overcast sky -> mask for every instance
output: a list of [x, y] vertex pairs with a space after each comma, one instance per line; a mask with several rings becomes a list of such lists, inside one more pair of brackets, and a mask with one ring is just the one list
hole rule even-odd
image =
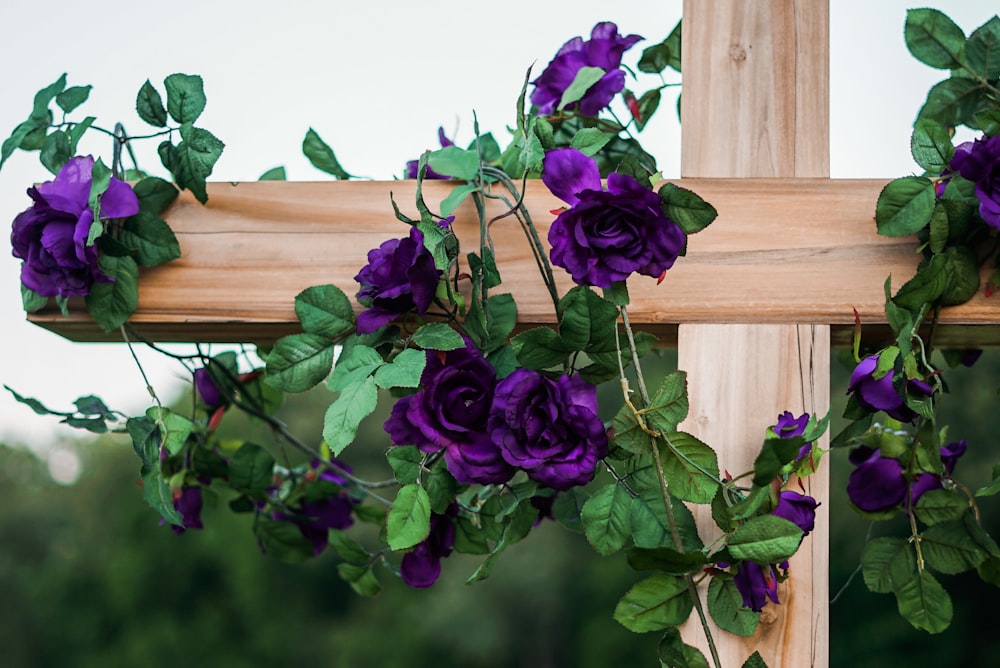
[[[472, 110], [477, 112], [482, 131], [492, 130], [503, 141], [525, 70], [535, 61], [537, 73], [569, 37], [586, 34], [597, 21], [614, 20], [622, 31], [647, 37], [624, 59], [633, 65], [641, 49], [664, 38], [680, 16], [682, 1], [638, 2], [505, 0], [488, 13], [468, 2], [395, 0], [361, 3], [336, 0], [253, 3], [224, 0], [176, 0], [171, 3], [51, 0], [45, 4], [4, 2], [0, 9], [4, 38], [0, 42], [0, 140], [29, 114], [34, 93], [67, 71], [70, 84], [95, 86], [82, 112], [109, 128], [119, 119], [133, 135], [145, 130], [133, 111], [136, 92], [147, 77], [161, 90], [163, 77], [176, 71], [204, 76], [208, 105], [199, 123], [228, 144], [212, 178], [225, 181], [254, 180], [271, 166], [286, 165], [290, 180], [324, 180], [301, 154], [300, 145], [307, 128], [314, 127], [352, 173], [385, 180], [399, 174], [406, 160], [435, 145], [438, 124], [464, 144], [472, 139]], [[928, 87], [943, 75], [916, 62], [907, 54], [901, 33], [907, 7], [922, 5], [893, 0], [836, 0], [831, 3], [831, 86], [832, 176], [893, 178], [916, 170], [908, 155], [910, 125]], [[74, 398], [95, 392], [114, 408], [133, 413], [148, 405], [148, 396], [124, 345], [74, 344], [24, 322], [19, 296], [19, 262], [4, 249], [0, 263], [0, 381], [57, 409], [69, 409]], [[39, 416], [0, 393], [0, 441], [28, 443], [41, 450], [52, 440], [72, 436], [53, 419]], [[32, 154], [16, 153], [0, 173], [0, 220], [10, 221], [31, 203], [24, 191], [30, 183], [51, 178]], [[667, 178], [679, 175], [679, 126], [667, 108], [643, 137], [644, 146], [656, 154]], [[933, 3], [969, 32], [992, 16], [998, 5], [984, 0], [950, 0]], [[181, 388], [179, 370], [150, 353], [141, 356], [159, 394], [167, 399]], [[153, 141], [139, 149], [141, 166], [161, 175]], [[80, 146], [110, 162], [110, 142], [102, 139]]]

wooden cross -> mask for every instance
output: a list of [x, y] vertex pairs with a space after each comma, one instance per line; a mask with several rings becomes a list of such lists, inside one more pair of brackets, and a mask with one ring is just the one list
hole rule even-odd
[[[782, 410], [823, 414], [829, 410], [829, 345], [849, 342], [856, 312], [867, 326], [885, 322], [883, 281], [891, 273], [894, 289], [913, 275], [917, 260], [912, 239], [878, 238], [873, 220], [876, 198], [886, 180], [829, 180], [829, 6], [820, 0], [684, 0], [682, 184], [718, 207], [718, 221], [690, 240], [688, 255], [678, 261], [661, 286], [642, 276], [630, 282], [632, 321], [679, 347], [679, 367], [689, 372], [690, 416], [682, 427], [717, 449], [721, 466], [733, 472], [750, 469], [765, 430]], [[298, 331], [292, 297], [308, 286], [331, 282], [350, 292], [368, 250], [403, 234], [389, 207], [390, 190], [404, 209], [414, 201], [414, 182], [210, 183], [207, 208], [185, 193], [166, 215], [183, 248], [181, 260], [143, 272], [139, 286], [139, 307], [130, 321], [143, 335], [157, 341], [265, 342]], [[806, 482], [808, 493], [822, 502], [815, 529], [791, 563], [791, 577], [780, 589], [781, 606], [767, 606], [753, 639], [715, 633], [724, 667], [739, 666], [756, 648], [772, 668], [828, 665], [828, 475], [825, 467]], [[517, 298], [521, 326], [554, 323], [555, 317], [519, 228], [511, 223], [493, 232], [505, 285]], [[1000, 305], [980, 297], [941, 314], [939, 337], [965, 346], [1000, 343]], [[31, 315], [31, 321], [77, 341], [106, 340], [79, 304], [68, 319], [50, 311]], [[550, 210], [562, 205], [539, 183], [531, 183], [525, 201], [545, 235]], [[473, 241], [479, 231], [469, 204], [458, 211], [458, 236]], [[423, 190], [428, 202], [440, 201], [452, 186], [428, 181]], [[704, 648], [700, 628], [689, 622], [684, 637]], [[699, 520], [704, 533], [714, 526], [707, 515]]]

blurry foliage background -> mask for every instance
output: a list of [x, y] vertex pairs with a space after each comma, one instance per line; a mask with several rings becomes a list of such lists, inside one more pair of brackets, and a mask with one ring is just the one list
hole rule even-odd
[[[610, 619], [616, 602], [639, 576], [629, 570], [621, 554], [601, 560], [581, 537], [546, 521], [521, 543], [506, 552], [489, 580], [470, 586], [463, 584], [481, 558], [454, 554], [445, 561], [442, 579], [430, 590], [411, 590], [386, 572], [380, 577], [386, 589], [375, 600], [359, 598], [337, 578], [335, 557], [328, 553], [304, 565], [288, 566], [260, 553], [250, 530], [251, 517], [230, 514], [224, 498], [205, 505], [205, 529], [175, 536], [145, 504], [137, 484], [139, 464], [126, 438], [108, 437], [73, 445], [83, 462], [83, 473], [74, 486], [53, 483], [44, 463], [23, 448], [0, 448], [0, 665], [15, 667], [193, 667], [234, 668], [288, 665], [355, 667], [431, 666], [524, 667], [654, 665], [659, 634], [634, 635]], [[894, 597], [868, 593], [859, 574], [831, 610], [831, 665], [848, 667], [989, 665], [1000, 652], [1000, 637], [982, 623], [1000, 601], [1000, 592], [972, 576], [941, 576], [957, 607], [951, 629], [933, 637], [914, 630], [896, 613]], [[1000, 351], [987, 351], [975, 368], [947, 371], [952, 394], [944, 399], [944, 423], [952, 424], [951, 439], [968, 438], [970, 447], [955, 473], [972, 490], [987, 483], [998, 451], [997, 420]], [[856, 567], [868, 526], [849, 508], [844, 490], [851, 466], [840, 450], [823, 461], [832, 462], [831, 596], [835, 595]], [[318, 440], [328, 393], [319, 389], [313, 396], [286, 403], [282, 416], [300, 436]], [[359, 472], [385, 467], [381, 412], [364, 423], [365, 435], [345, 453]], [[850, 368], [836, 361], [847, 351], [834, 351], [833, 415], [841, 412]], [[1000, 508], [994, 497], [981, 504], [990, 533], [1000, 535]], [[876, 525], [874, 536], [908, 531], [894, 522]], [[653, 367], [671, 368], [675, 358], [669, 350]], [[42, 419], [24, 407], [23, 420]], [[270, 437], [261, 431], [257, 443], [270, 444]], [[222, 426], [240, 418], [229, 414]]]

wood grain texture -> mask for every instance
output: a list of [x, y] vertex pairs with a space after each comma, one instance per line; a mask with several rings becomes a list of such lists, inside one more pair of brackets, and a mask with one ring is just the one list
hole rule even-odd
[[[912, 250], [885, 245], [885, 258], [854, 244], [873, 231], [874, 187], [856, 209], [845, 205], [857, 184], [825, 182], [815, 196], [794, 206], [785, 196], [798, 192], [796, 184], [785, 183], [773, 192], [758, 177], [829, 177], [828, 48], [829, 6], [823, 0], [684, 0], [683, 176], [747, 178], [742, 208], [780, 211], [783, 222], [772, 228], [765, 219], [729, 227], [717, 246], [699, 251], [692, 239], [691, 254], [706, 254], [721, 265], [739, 255], [741, 281], [734, 276], [732, 286], [741, 292], [748, 310], [763, 317], [733, 317], [728, 323], [786, 322], [795, 324], [680, 324], [678, 332], [679, 367], [688, 372], [691, 410], [682, 427], [716, 449], [722, 467], [735, 475], [751, 469], [765, 430], [783, 410], [823, 415], [829, 411], [830, 327], [809, 322], [837, 322], [836, 318], [813, 321], [819, 315], [806, 304], [798, 304], [786, 320], [769, 319], [770, 305], [811, 295], [814, 279], [841, 309], [862, 293], [877, 310], [885, 297], [851, 284], [858, 274], [894, 272], [898, 279], [913, 273], [883, 260], [897, 251], [912, 263]], [[714, 627], [712, 632], [724, 667], [740, 666], [756, 650], [770, 668], [827, 667], [829, 660], [828, 587], [829, 547], [828, 499], [829, 473], [825, 465], [805, 482], [808, 492], [821, 503], [815, 528], [790, 563], [790, 577], [779, 589], [780, 605], [765, 605], [754, 637], [741, 639]], [[832, 223], [822, 247], [811, 245], [818, 230], [810, 226], [827, 208], [849, 213], [855, 225]], [[719, 532], [708, 508], [698, 507], [696, 520], [706, 542]], [[681, 634], [708, 654], [702, 626], [689, 620]], [[790, 261], [801, 264], [799, 277], [776, 276], [767, 270]], [[750, 241], [749, 237], [766, 228], [770, 233]], [[872, 274], [861, 280], [881, 286]], [[851, 291], [836, 297], [841, 287]], [[835, 195], [838, 184], [848, 187]]]
[[[681, 322], [831, 323], [851, 327], [856, 309], [865, 324], [884, 323], [883, 281], [891, 274], [894, 289], [913, 275], [918, 259], [913, 238], [892, 239], [877, 236], [873, 219], [875, 201], [886, 180], [770, 179], [683, 179], [676, 183], [697, 192], [718, 208], [720, 218], [707, 229], [690, 237], [687, 256], [680, 258], [660, 286], [651, 278], [636, 275], [630, 282], [632, 320], [670, 340]], [[415, 217], [414, 182], [209, 183], [210, 202], [204, 208], [186, 193], [164, 214], [179, 238], [183, 256], [177, 261], [141, 272], [139, 308], [130, 322], [145, 336], [162, 341], [267, 341], [299, 330], [293, 309], [293, 296], [313, 284], [334, 283], [351, 295], [358, 289], [353, 277], [365, 262], [367, 252], [388, 239], [406, 235], [406, 226], [393, 218], [390, 191], [401, 208]], [[504, 286], [517, 297], [523, 326], [554, 322], [554, 315], [522, 233], [512, 217], [493, 226]], [[29, 316], [32, 321], [75, 340], [117, 340], [117, 335], [100, 332], [77, 303], [68, 319], [53, 309]], [[979, 296], [966, 304], [943, 312], [943, 325], [1000, 323], [1000, 300]], [[544, 238], [554, 210], [562, 204], [538, 181], [530, 182], [525, 201]], [[466, 250], [477, 247], [478, 227], [471, 204], [461, 206], [455, 226]], [[433, 181], [424, 188], [428, 203], [442, 200], [452, 185]], [[1000, 331], [995, 327], [976, 334], [980, 343], [1000, 342]], [[563, 288], [571, 287], [567, 273], [555, 269]], [[491, 216], [504, 212], [502, 206], [491, 204]]]

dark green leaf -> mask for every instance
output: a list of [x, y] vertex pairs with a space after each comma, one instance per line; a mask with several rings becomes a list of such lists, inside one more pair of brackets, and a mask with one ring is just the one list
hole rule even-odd
[[924, 493], [919, 498], [915, 507], [915, 511], [918, 519], [925, 524], [932, 525], [952, 520], [958, 520], [969, 508], [968, 498], [949, 490], [941, 489], [936, 489]]
[[954, 150], [948, 130], [936, 120], [929, 118], [920, 118], [915, 122], [913, 132], [911, 136], [911, 153], [914, 161], [928, 172], [934, 174], [940, 174], [947, 169], [954, 154]]
[[166, 521], [174, 525], [182, 525], [183, 518], [173, 505], [173, 493], [170, 487], [164, 479], [157, 464], [145, 470], [142, 475], [144, 497], [148, 504]]
[[178, 195], [178, 190], [173, 184], [158, 177], [149, 176], [142, 179], [133, 186], [133, 190], [138, 198], [141, 211], [157, 216], [173, 203]]
[[986, 91], [977, 80], [961, 77], [954, 77], [944, 80], [933, 86], [929, 92], [925, 103], [918, 113], [919, 118], [932, 118], [947, 126], [970, 125], [974, 124], [974, 116], [980, 109], [986, 97]]
[[946, 285], [939, 297], [939, 303], [945, 306], [951, 306], [965, 303], [974, 297], [978, 291], [980, 286], [978, 262], [975, 253], [965, 246], [950, 246], [943, 251]]
[[631, 631], [638, 633], [660, 630], [683, 623], [689, 615], [693, 606], [693, 602], [688, 591], [684, 577], [664, 574], [656, 574], [639, 582], [630, 589], [617, 605], [614, 614], [615, 620]]
[[993, 16], [984, 24], [975, 30], [967, 41], [965, 54], [968, 66], [977, 74], [987, 80], [996, 80], [1000, 75], [1000, 18]]
[[470, 520], [464, 517], [459, 517], [456, 522], [456, 530], [454, 547], [455, 551], [465, 554], [487, 554], [491, 551], [486, 538], [482, 533]]
[[143, 469], [150, 469], [158, 467], [160, 459], [160, 441], [159, 428], [153, 420], [145, 416], [131, 417], [126, 421], [126, 430], [131, 438], [135, 452], [142, 462]]
[[963, 55], [966, 40], [964, 32], [946, 15], [937, 9], [908, 9], [904, 31], [907, 48], [916, 59], [932, 67], [939, 69], [955, 69], [960, 67], [964, 59]]
[[46, 307], [49, 298], [39, 295], [21, 283], [20, 290], [23, 310], [28, 313], [32, 313]]
[[897, 604], [900, 615], [918, 629], [934, 634], [942, 632], [950, 625], [953, 609], [950, 597], [929, 571], [924, 570], [896, 591]]
[[754, 475], [753, 482], [755, 486], [764, 487], [770, 484], [786, 465], [794, 461], [802, 447], [807, 441], [800, 437], [792, 438], [769, 438], [765, 440], [754, 462]]
[[917, 565], [913, 547], [906, 539], [894, 537], [877, 537], [867, 543], [862, 553], [861, 562], [863, 579], [869, 590], [876, 593], [888, 593], [896, 591], [912, 580], [917, 575]]
[[682, 432], [675, 432], [665, 436], [666, 446], [661, 448], [660, 454], [666, 479], [672, 494], [682, 500], [694, 503], [710, 503], [717, 491], [719, 473], [716, 453], [706, 444], [689, 434]]
[[578, 533], [583, 531], [582, 520], [582, 508], [590, 496], [585, 489], [578, 487], [557, 494], [552, 507], [552, 515], [560, 525], [567, 529]]
[[661, 547], [657, 548], [632, 548], [627, 551], [627, 560], [630, 567], [634, 570], [640, 571], [647, 570], [657, 570], [672, 574], [694, 573], [700, 570], [707, 562], [705, 554], [701, 551], [685, 552], [680, 552], [670, 547]]
[[738, 590], [732, 578], [724, 577], [713, 577], [709, 583], [707, 598], [709, 614], [718, 626], [724, 630], [739, 636], [746, 637], [752, 636], [758, 625], [760, 614], [744, 607], [742, 594]]
[[262, 549], [271, 556], [287, 563], [300, 563], [314, 556], [314, 545], [305, 538], [296, 524], [286, 521], [274, 521], [259, 515], [254, 525], [254, 533]]
[[879, 234], [886, 236], [904, 236], [916, 233], [929, 223], [935, 206], [935, 190], [933, 182], [925, 177], [905, 177], [889, 182], [881, 191], [876, 207], [876, 222]]
[[681, 21], [678, 22], [668, 37], [660, 43], [644, 49], [637, 66], [640, 71], [650, 73], [661, 73], [668, 67], [678, 72], [681, 72], [681, 48], [682, 30]]
[[88, 311], [95, 321], [105, 332], [109, 332], [121, 326], [131, 316], [138, 304], [138, 268], [132, 257], [120, 257], [102, 256], [98, 263], [103, 273], [115, 280], [110, 283], [95, 282], [85, 300]]
[[16, 149], [20, 147], [27, 137], [38, 128], [36, 123], [30, 120], [22, 123], [17, 126], [12, 133], [9, 138], [5, 140], [0, 148], [0, 169]]
[[320, 137], [313, 128], [309, 128], [303, 141], [302, 148], [304, 154], [317, 169], [332, 175], [338, 179], [350, 179], [351, 175], [343, 169], [336, 157], [334, 152]]
[[84, 134], [92, 125], [96, 118], [92, 116], [88, 116], [81, 122], [73, 124], [68, 128], [67, 132], [69, 136], [70, 144], [70, 154], [77, 154], [77, 147], [78, 143]]
[[566, 349], [591, 352], [607, 352], [615, 350], [614, 333], [618, 316], [618, 309], [591, 289], [584, 286], [575, 286], [560, 301], [558, 306], [559, 316], [559, 336]]
[[498, 143], [491, 133], [488, 132], [481, 135], [472, 141], [468, 147], [468, 150], [477, 153], [481, 162], [486, 163], [492, 163], [498, 161], [501, 155], [501, 151]]
[[180, 127], [180, 134], [183, 141], [174, 149], [173, 168], [167, 165], [180, 187], [189, 189], [202, 205], [207, 201], [206, 180], [211, 174], [215, 164], [221, 156], [225, 145], [209, 131], [191, 126], [188, 122]]
[[623, 486], [616, 484], [606, 486], [588, 499], [582, 508], [581, 519], [585, 535], [595, 551], [604, 556], [614, 553], [624, 547], [629, 535], [630, 527], [631, 498]]
[[687, 417], [689, 406], [688, 401], [686, 371], [674, 371], [664, 377], [663, 381], [650, 401], [650, 405], [641, 412], [648, 426], [664, 434], [674, 432], [679, 424]]
[[343, 580], [348, 583], [355, 592], [362, 596], [375, 596], [381, 591], [381, 587], [370, 565], [358, 565], [347, 563], [342, 563], [337, 566], [338, 573]]
[[766, 664], [758, 651], [755, 651], [744, 663], [741, 668], [768, 668]]
[[657, 89], [652, 89], [643, 94], [638, 101], [638, 118], [634, 119], [638, 130], [642, 131], [648, 122], [655, 113], [659, 106], [661, 99], [661, 92]]
[[140, 118], [145, 122], [155, 127], [165, 127], [167, 124], [167, 113], [159, 93], [147, 78], [137, 95], [136, 106], [136, 110]]
[[229, 482], [233, 488], [241, 491], [262, 492], [272, 485], [273, 481], [274, 458], [263, 447], [250, 443], [244, 443], [233, 455], [230, 461], [229, 468], [230, 473]]
[[154, 266], [168, 262], [180, 257], [181, 253], [178, 241], [166, 221], [157, 216], [140, 210], [140, 213], [127, 219], [121, 229], [118, 240], [133, 252], [137, 263], [144, 266]]
[[341, 391], [340, 395], [327, 409], [324, 419], [323, 438], [335, 456], [339, 455], [354, 439], [361, 421], [375, 410], [377, 402], [377, 388], [373, 378], [367, 376], [362, 382], [348, 386]]
[[56, 130], [48, 134], [42, 147], [40, 154], [40, 161], [52, 174], [56, 175], [72, 156], [72, 149], [70, 139], [66, 132], [60, 130]]
[[716, 209], [693, 192], [666, 182], [658, 191], [661, 199], [661, 206], [666, 216], [678, 224], [685, 233], [693, 234], [703, 229], [713, 222], [718, 215]]
[[658, 646], [658, 655], [661, 662], [666, 668], [709, 668], [708, 661], [700, 650], [683, 642], [679, 631], [675, 626], [665, 629], [664, 635]]
[[262, 174], [258, 179], [258, 181], [287, 181], [287, 176], [286, 171], [284, 166], [279, 166], [268, 170]]
[[924, 558], [931, 568], [946, 574], [956, 574], [978, 567], [989, 555], [970, 533], [964, 522], [957, 520], [937, 523], [924, 531], [921, 538], [921, 546]]
[[311, 388], [323, 381], [329, 375], [333, 363], [334, 347], [332, 342], [325, 337], [313, 334], [304, 333], [287, 336], [278, 340], [267, 357], [266, 368], [267, 382], [273, 386], [286, 392], [302, 392]]
[[76, 109], [77, 107], [88, 99], [92, 86], [87, 85], [85, 86], [76, 86], [68, 88], [56, 96], [56, 103], [65, 113], [69, 113]]
[[206, 102], [203, 86], [203, 81], [200, 76], [176, 73], [168, 76], [164, 81], [167, 98], [167, 110], [170, 115], [177, 123], [186, 124], [193, 123], [200, 115], [204, 109]]
[[37, 125], [48, 124], [50, 117], [50, 113], [48, 108], [52, 100], [56, 98], [65, 88], [67, 74], [63, 73], [56, 81], [37, 92], [34, 97], [32, 113], [29, 120], [35, 121]]
[[403, 550], [414, 546], [426, 539], [430, 530], [430, 501], [426, 491], [420, 486], [416, 484], [409, 484], [400, 488], [388, 514], [387, 525], [387, 542], [392, 550]]
[[753, 561], [760, 564], [779, 563], [795, 553], [802, 539], [803, 533], [799, 527], [786, 519], [773, 515], [761, 515], [749, 519], [731, 535], [728, 545], [729, 552], [737, 559]]
[[932, 303], [939, 298], [948, 285], [949, 278], [946, 267], [946, 259], [942, 254], [933, 257], [929, 263], [918, 270], [917, 274], [902, 286], [893, 298], [893, 302], [900, 307], [915, 312], [919, 310], [925, 303]]
[[319, 335], [332, 340], [352, 331], [355, 325], [354, 315], [350, 299], [336, 285], [329, 284], [309, 287], [298, 294], [295, 299], [295, 313], [305, 332]]
[[511, 345], [520, 364], [525, 367], [539, 371], [564, 364], [571, 351], [565, 346], [557, 333], [546, 327], [540, 327], [525, 331], [511, 339]]
[[458, 483], [445, 467], [440, 465], [431, 469], [427, 475], [425, 485], [430, 501], [432, 511], [443, 515], [454, 501], [459, 488]]

